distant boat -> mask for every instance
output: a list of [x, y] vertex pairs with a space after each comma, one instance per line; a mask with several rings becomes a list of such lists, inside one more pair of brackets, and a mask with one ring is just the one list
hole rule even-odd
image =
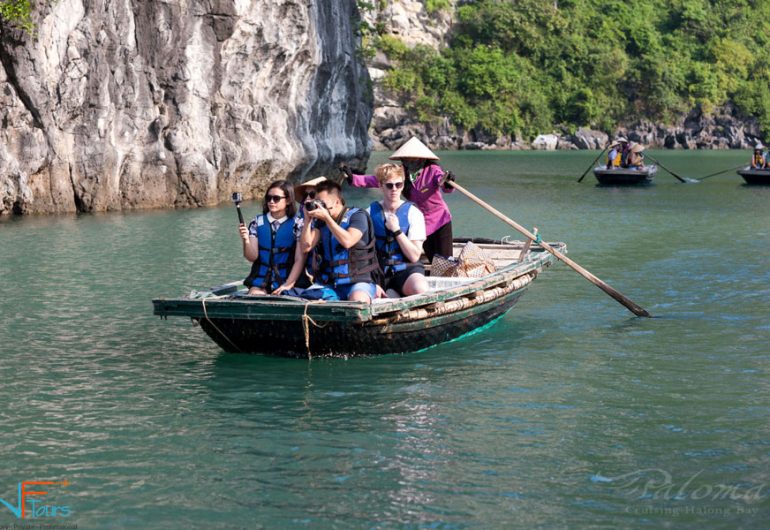
[[[472, 239], [494, 262], [497, 270], [480, 278], [427, 277], [431, 289], [426, 293], [403, 298], [376, 299], [372, 304], [345, 301], [315, 302], [284, 296], [247, 296], [240, 280], [207, 290], [193, 291], [189, 297], [153, 300], [154, 314], [164, 317], [173, 316], [191, 317], [222, 349], [229, 352], [260, 353], [289, 357], [373, 355], [414, 351], [448, 341], [484, 327], [510, 310], [542, 270], [557, 259], [537, 244], [521, 259], [524, 242], [506, 242], [483, 239]], [[454, 245], [456, 255], [468, 239], [456, 239]], [[559, 252], [566, 253], [565, 243], [549, 243]]]
[[770, 185], [770, 169], [756, 169], [746, 165], [746, 167], [737, 171], [738, 174], [742, 176], [747, 184], [752, 185]]
[[642, 168], [637, 169], [616, 167], [608, 169], [604, 165], [595, 167], [593, 171], [600, 185], [626, 186], [627, 185], [647, 185], [652, 184], [655, 175], [657, 171], [657, 165], [646, 165]]

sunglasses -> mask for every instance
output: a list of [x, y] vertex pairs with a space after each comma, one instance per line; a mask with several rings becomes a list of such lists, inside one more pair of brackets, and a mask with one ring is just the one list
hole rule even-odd
[[402, 181], [398, 181], [400, 182], [390, 182], [384, 183], [384, 186], [388, 189], [392, 189], [390, 190], [396, 189], [400, 189], [404, 186], [404, 182]]
[[305, 198], [308, 199], [314, 199], [316, 195], [316, 191], [314, 190], [308, 190], [305, 195]]
[[270, 203], [271, 202], [279, 203], [280, 201], [285, 199], [287, 197], [280, 195], [266, 195], [266, 202]]

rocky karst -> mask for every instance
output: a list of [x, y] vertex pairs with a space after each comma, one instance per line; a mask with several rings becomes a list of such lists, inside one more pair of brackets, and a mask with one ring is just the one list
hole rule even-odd
[[367, 131], [372, 110], [368, 75], [360, 60], [356, 32], [358, 13], [354, 0], [194, 0], [189, 2], [142, 0], [61, 0], [38, 4], [34, 35], [2, 25], [0, 50], [0, 213], [91, 211], [214, 204], [227, 199], [236, 189], [248, 197], [273, 178], [300, 178], [329, 170], [338, 160], [363, 159], [368, 153]]

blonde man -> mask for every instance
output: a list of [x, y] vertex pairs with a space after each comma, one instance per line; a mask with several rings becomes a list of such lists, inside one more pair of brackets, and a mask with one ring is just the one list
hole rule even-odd
[[426, 232], [424, 215], [413, 203], [403, 200], [401, 196], [405, 182], [404, 167], [394, 164], [384, 164], [377, 167], [375, 173], [381, 191], [383, 195], [383, 200], [373, 202], [367, 210], [371, 216], [374, 229], [376, 250], [379, 263], [385, 275], [385, 289], [394, 291], [401, 296], [408, 296], [423, 293], [429, 289], [424, 273], [424, 268], [420, 261], [426, 236]]

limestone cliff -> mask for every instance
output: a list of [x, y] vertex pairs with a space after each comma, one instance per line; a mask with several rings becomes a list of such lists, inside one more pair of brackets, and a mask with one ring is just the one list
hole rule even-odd
[[242, 191], [247, 198], [273, 178], [302, 178], [327, 171], [339, 160], [362, 159], [368, 155], [367, 129], [372, 114], [369, 75], [360, 60], [355, 32], [359, 15], [354, 0], [56, 0], [37, 3], [34, 35], [0, 24], [0, 213], [87, 211], [174, 206], [208, 205], [227, 200], [233, 191]]

